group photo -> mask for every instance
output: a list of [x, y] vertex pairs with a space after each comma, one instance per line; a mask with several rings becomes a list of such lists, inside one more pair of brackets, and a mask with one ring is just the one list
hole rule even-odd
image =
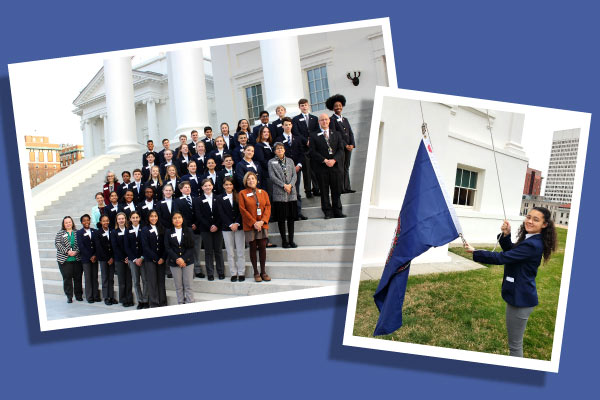
[[[128, 319], [123, 316], [110, 316], [116, 311], [154, 309], [172, 305], [195, 304], [190, 310], [204, 310], [283, 300], [281, 293], [294, 292], [289, 299], [348, 292], [375, 89], [396, 82], [392, 64], [387, 64], [388, 26], [375, 19], [358, 25], [313, 29], [305, 34], [267, 34], [258, 41], [226, 40], [153, 49], [76, 57], [90, 60], [87, 78], [72, 95], [65, 113], [79, 120], [79, 131], [68, 138], [81, 137], [83, 157], [47, 178], [37, 172], [50, 161], [64, 158], [49, 148], [48, 139], [28, 132], [22, 165], [28, 163], [34, 224], [29, 226], [37, 290], [44, 298], [40, 306], [40, 321], [56, 328]], [[32, 64], [11, 70], [11, 83], [18, 94], [21, 80], [31, 79]], [[81, 64], [74, 60], [58, 59], [36, 63], [59, 63], [65, 71]], [[20, 96], [13, 97], [17, 130], [19, 125]]]

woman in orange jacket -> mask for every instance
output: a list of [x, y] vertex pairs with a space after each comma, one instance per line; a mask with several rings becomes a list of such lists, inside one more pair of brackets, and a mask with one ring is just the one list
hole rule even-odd
[[[244, 175], [243, 182], [245, 189], [240, 192], [238, 196], [239, 200], [239, 207], [242, 219], [246, 242], [250, 245], [250, 257], [254, 272], [255, 282], [268, 281], [272, 280], [266, 272], [266, 245], [268, 234], [268, 223], [271, 213], [271, 206], [267, 192], [257, 187], [258, 180], [255, 172], [249, 171]], [[258, 251], [261, 270], [260, 275], [257, 268], [257, 249]]]

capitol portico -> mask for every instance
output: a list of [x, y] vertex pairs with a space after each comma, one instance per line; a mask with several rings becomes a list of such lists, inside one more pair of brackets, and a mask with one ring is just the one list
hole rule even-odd
[[[312, 113], [329, 112], [324, 106], [325, 98], [336, 93], [343, 93], [349, 99], [344, 112], [353, 123], [356, 136], [367, 136], [375, 85], [388, 85], [387, 68], [381, 26], [297, 36], [282, 35], [272, 39], [215, 46], [208, 48], [189, 48], [166, 52], [132, 67], [132, 57], [104, 58], [103, 66], [79, 94], [73, 103], [77, 107], [73, 112], [81, 117], [81, 126], [86, 157], [104, 154], [117, 154], [143, 150], [147, 140], [152, 139], [159, 150], [162, 138], [174, 140], [181, 134], [189, 135], [194, 128], [202, 134], [204, 127], [210, 125], [218, 135], [220, 122], [227, 122], [233, 132], [238, 120], [245, 117], [253, 124], [258, 121], [258, 114], [263, 108], [271, 113], [271, 120], [276, 119], [275, 108], [284, 104], [290, 117], [298, 113], [297, 101], [301, 98], [308, 98], [312, 105]], [[356, 87], [347, 75], [355, 72], [360, 72], [360, 83]]]

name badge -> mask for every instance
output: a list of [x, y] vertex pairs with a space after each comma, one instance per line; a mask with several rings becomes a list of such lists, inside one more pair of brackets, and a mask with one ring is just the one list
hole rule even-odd
[[203, 199], [203, 203], [208, 203], [208, 199]]
[[171, 234], [171, 237], [177, 237], [177, 235], [178, 234], [175, 233]]
[[255, 194], [251, 193], [249, 193], [245, 196], [250, 197], [254, 195]]
[[197, 176], [191, 176], [190, 178], [196, 181], [197, 181]]
[[184, 163], [187, 163], [187, 160], [184, 159], [180, 162]]
[[124, 232], [120, 232], [119, 231], [118, 236], [124, 236]]
[[114, 206], [112, 209], [112, 211], [116, 212], [117, 210], [118, 212], [118, 207]]
[[108, 188], [104, 188], [104, 191], [108, 191], [110, 189]]
[[166, 204], [167, 202], [168, 201], [165, 200], [161, 201], [161, 203]]
[[135, 229], [132, 229], [128, 232], [131, 233], [135, 233]]
[[228, 196], [224, 196], [223, 199], [223, 200], [227, 200], [228, 198]]
[[323, 134], [325, 133], [321, 132], [316, 136], [320, 136], [325, 135]]
[[84, 236], [86, 236], [90, 237], [91, 240], [91, 233], [86, 232], [85, 234], [84, 232]]
[[277, 124], [277, 127], [282, 127], [282, 124]]
[[67, 238], [68, 236], [68, 234], [66, 233], [62, 235], [64, 236], [63, 237]]
[[329, 155], [333, 155], [333, 152], [330, 148], [328, 151]]
[[270, 163], [274, 164], [278, 164], [278, 161], [273, 161]]
[[151, 227], [150, 232], [152, 232], [158, 235], [156, 228], [152, 228]]
[[147, 166], [144, 168], [149, 169], [151, 168], [151, 166]]
[[157, 183], [155, 182], [151, 184], [151, 186], [156, 187], [157, 185]]
[[305, 118], [300, 118], [299, 121], [305, 121]]
[[128, 206], [131, 211], [135, 211], [135, 207], [134, 207], [133, 203]]
[[284, 139], [283, 142], [283, 143], [287, 143], [288, 141], [288, 139]]
[[103, 236], [108, 238], [109, 236], [108, 232], [104, 232], [103, 235]]
[[261, 209], [259, 208], [257, 208], [257, 216], [261, 216], [262, 214]]
[[514, 278], [512, 277], [507, 276], [506, 279], [508, 282], [514, 282]]
[[141, 207], [143, 208], [141, 209], [147, 209], [147, 206], [145, 205]]

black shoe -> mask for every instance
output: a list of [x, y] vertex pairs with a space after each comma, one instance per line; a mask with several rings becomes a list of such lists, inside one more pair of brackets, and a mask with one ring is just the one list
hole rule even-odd
[[244, 282], [245, 280], [245, 276], [241, 275], [243, 276], [238, 276], [238, 281], [240, 282]]
[[299, 217], [300, 220], [306, 220], [309, 218], [305, 216], [301, 214], [300, 214]]
[[208, 281], [214, 281], [214, 276], [212, 275], [208, 275]]
[[79, 301], [83, 301], [83, 297], [76, 297], [76, 300]]
[[298, 247], [296, 243], [292, 241], [289, 242], [289, 247], [292, 248], [296, 248]]
[[93, 299], [91, 299], [86, 301], [90, 304], [91, 304], [95, 302], [95, 300]]
[[113, 304], [111, 300], [112, 299], [105, 299], [104, 301], [105, 305], [109, 306]]
[[199, 273], [195, 274], [196, 277], [201, 279], [206, 277], [204, 273]]
[[237, 276], [231, 276], [231, 282], [237, 282], [238, 278]]
[[334, 218], [344, 218], [348, 217], [344, 214], [340, 214], [338, 215], [334, 215]]
[[218, 276], [219, 280], [223, 280], [225, 277], [225, 275], [223, 274], [219, 274]]
[[139, 310], [145, 308], [144, 305], [144, 303], [138, 303], [138, 306], [136, 308]]
[[325, 214], [324, 219], [330, 219], [333, 217], [330, 215], [326, 215]]
[[102, 301], [101, 297], [97, 297], [93, 300], [96, 302], [101, 302]]
[[308, 199], [313, 197], [313, 194], [311, 193], [307, 193], [305, 197], [308, 198]]
[[111, 298], [110, 300], [112, 304], [116, 304], [120, 303], [114, 298]]
[[73, 303], [73, 302], [72, 298], [67, 298], [67, 303]]
[[173, 275], [171, 273], [167, 273], [166, 276], [168, 278], [173, 278]]
[[149, 303], [150, 302], [146, 302], [145, 304], [144, 302], [144, 307], [143, 308], [145, 309], [150, 308]]
[[320, 191], [313, 191], [313, 195], [316, 197], [320, 197], [321, 193]]
[[282, 243], [282, 247], [288, 249], [286, 248], [290, 248], [290, 244], [286, 241], [283, 241]]

